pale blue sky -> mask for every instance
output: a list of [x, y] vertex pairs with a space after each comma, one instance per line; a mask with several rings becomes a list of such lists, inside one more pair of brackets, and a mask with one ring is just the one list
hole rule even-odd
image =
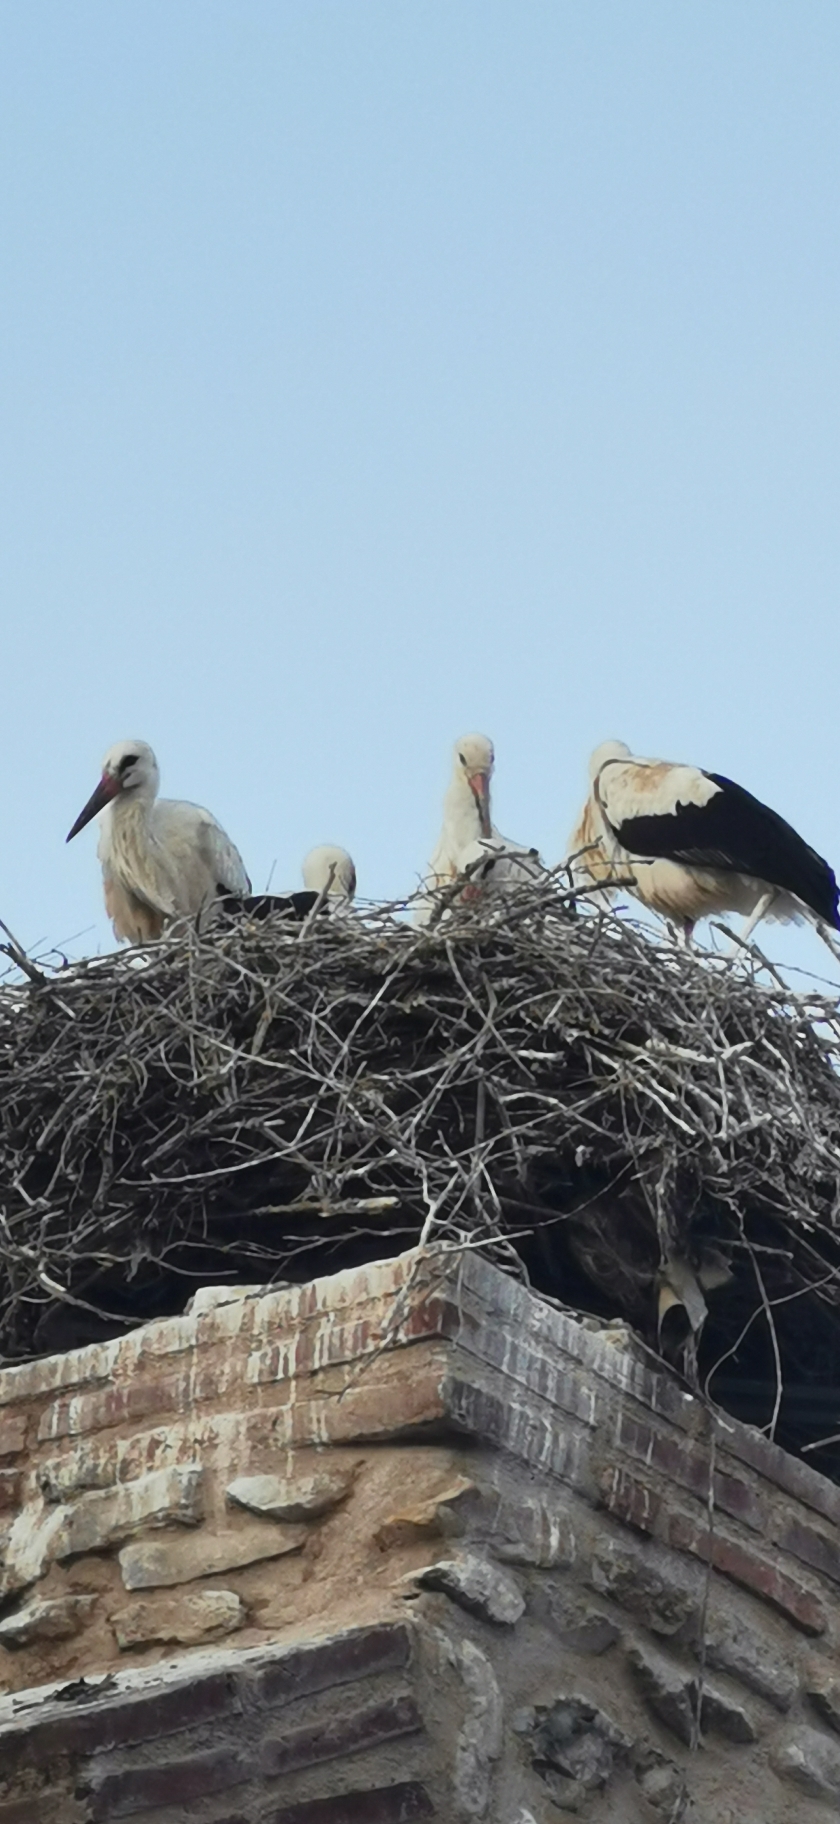
[[[0, 14], [0, 582], [4, 602], [0, 914], [29, 945], [78, 937], [73, 952], [108, 945], [92, 830], [63, 845], [111, 741], [138, 734], [156, 747], [166, 793], [207, 803], [238, 842], [256, 885], [294, 883], [305, 848], [324, 839], [351, 847], [366, 895], [408, 891], [435, 838], [453, 738], [476, 727], [496, 740], [498, 824], [558, 860], [584, 788], [587, 752], [606, 736], [728, 773], [771, 802], [840, 868], [836, 777], [840, 569], [840, 7], [817, 0], [615, 0], [381, 0], [2, 0]], [[822, 968], [827, 954], [808, 933], [775, 935], [774, 950]]]

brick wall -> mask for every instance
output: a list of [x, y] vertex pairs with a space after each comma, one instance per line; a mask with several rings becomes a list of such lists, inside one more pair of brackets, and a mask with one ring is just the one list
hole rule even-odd
[[801, 1812], [820, 1824], [840, 1812], [840, 1490], [733, 1420], [710, 1413], [639, 1351], [623, 1328], [592, 1330], [552, 1310], [476, 1256], [413, 1254], [292, 1290], [200, 1293], [187, 1316], [151, 1324], [123, 1339], [0, 1373], [0, 1504], [3, 1529], [0, 1677], [0, 1824], [71, 1824], [128, 1817], [151, 1824], [392, 1824], [416, 1818], [546, 1824], [566, 1814], [623, 1824], [681, 1816], [721, 1824], [780, 1824]]

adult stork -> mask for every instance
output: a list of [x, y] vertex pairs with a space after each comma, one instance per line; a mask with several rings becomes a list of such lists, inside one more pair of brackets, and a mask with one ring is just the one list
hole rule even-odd
[[739, 912], [747, 918], [740, 940], [745, 941], [763, 916], [784, 920], [810, 919], [820, 927], [839, 929], [837, 880], [830, 867], [783, 818], [729, 778], [690, 766], [634, 756], [624, 743], [610, 740], [595, 749], [590, 761], [590, 793], [570, 842], [570, 863], [576, 882], [607, 887], [620, 878], [643, 904], [682, 927], [688, 942], [698, 919], [714, 913]]
[[356, 890], [356, 870], [352, 859], [347, 851], [337, 845], [319, 845], [308, 852], [302, 864], [302, 872], [305, 888], [319, 895], [324, 893], [328, 899], [333, 900], [346, 906], [352, 901]]
[[144, 943], [159, 937], [168, 923], [180, 917], [196, 918], [219, 895], [250, 893], [250, 882], [238, 851], [211, 813], [192, 803], [158, 798], [159, 770], [152, 748], [141, 740], [126, 740], [113, 745], [104, 756], [101, 778], [67, 836], [69, 842], [101, 811], [98, 856], [102, 866], [105, 906], [117, 938], [132, 943]]
[[475, 898], [486, 888], [497, 891], [543, 871], [536, 852], [504, 838], [492, 823], [491, 783], [495, 762], [493, 743], [486, 736], [473, 733], [464, 736], [454, 745], [452, 771], [444, 802], [443, 826], [424, 881], [424, 894], [414, 914], [417, 925], [428, 925], [436, 902], [435, 895], [468, 871], [463, 898]]

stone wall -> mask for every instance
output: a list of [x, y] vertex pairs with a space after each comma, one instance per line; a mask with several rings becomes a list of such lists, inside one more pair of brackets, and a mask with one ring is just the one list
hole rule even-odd
[[151, 1324], [121, 1340], [0, 1373], [0, 1500], [5, 1520], [0, 1635], [0, 1824], [85, 1824], [129, 1817], [141, 1824], [365, 1824], [486, 1819], [492, 1824], [549, 1824], [567, 1814], [614, 1824], [685, 1817], [709, 1824], [782, 1824], [796, 1814], [826, 1824], [840, 1811], [840, 1490], [733, 1420], [711, 1414], [641, 1352], [622, 1328], [598, 1330], [570, 1321], [475, 1256], [413, 1254], [292, 1290], [200, 1293], [186, 1317]]

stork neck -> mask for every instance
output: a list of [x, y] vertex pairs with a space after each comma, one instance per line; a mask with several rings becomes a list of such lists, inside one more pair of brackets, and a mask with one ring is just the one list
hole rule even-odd
[[460, 847], [479, 839], [482, 833], [479, 806], [463, 772], [459, 769], [453, 775], [447, 791], [444, 806], [444, 826], [450, 838]]

